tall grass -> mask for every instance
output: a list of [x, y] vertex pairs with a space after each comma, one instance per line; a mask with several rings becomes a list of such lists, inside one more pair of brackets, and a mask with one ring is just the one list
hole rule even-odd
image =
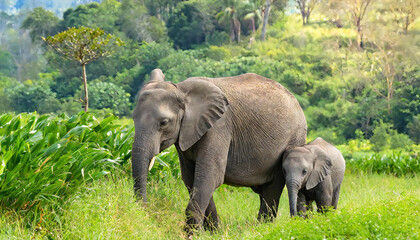
[[100, 121], [90, 114], [82, 112], [69, 118], [65, 115], [55, 116], [42, 115], [38, 117], [35, 113], [29, 114], [20, 114], [15, 116], [8, 114], [0, 116], [0, 208], [17, 211], [37, 213], [42, 217], [43, 208], [49, 207], [67, 198], [83, 184], [100, 178], [108, 173], [117, 166], [128, 161], [131, 155], [131, 148], [133, 128], [112, 124], [116, 117], [109, 116]]
[[420, 174], [420, 155], [403, 155], [401, 151], [398, 152], [394, 151], [391, 155], [374, 154], [370, 156], [366, 156], [359, 158], [355, 159], [351, 159], [347, 161], [347, 167], [354, 172], [378, 173], [382, 173], [389, 174], [396, 176], [413, 175]]

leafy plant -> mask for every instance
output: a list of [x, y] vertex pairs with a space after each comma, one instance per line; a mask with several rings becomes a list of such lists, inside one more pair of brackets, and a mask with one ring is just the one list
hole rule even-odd
[[0, 116], [0, 175], [0, 207], [18, 211], [42, 211], [43, 207], [53, 206], [58, 201], [65, 199], [85, 183], [102, 177], [120, 164], [127, 162], [131, 155], [133, 128], [128, 128], [113, 124], [116, 117], [110, 116], [100, 121], [90, 114], [82, 112], [69, 118], [65, 114], [55, 117], [44, 115], [37, 117], [36, 113], [28, 114], [20, 114], [15, 116], [8, 114]]
[[347, 161], [347, 166], [353, 171], [361, 171], [369, 173], [389, 174], [397, 176], [412, 175], [420, 174], [420, 155], [416, 154], [412, 156], [408, 155], [403, 155], [401, 151], [398, 152], [394, 151], [391, 155], [385, 155], [375, 154], [370, 156], [366, 156], [358, 159], [351, 159]]

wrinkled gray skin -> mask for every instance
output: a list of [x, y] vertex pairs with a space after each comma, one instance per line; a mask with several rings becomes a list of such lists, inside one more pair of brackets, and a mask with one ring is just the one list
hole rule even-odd
[[315, 200], [318, 211], [322, 212], [329, 207], [336, 209], [339, 198], [339, 193], [345, 170], [345, 161], [340, 151], [330, 144], [321, 138], [317, 138], [309, 144], [291, 149], [286, 151], [284, 155], [284, 159], [282, 164], [289, 196], [290, 215], [293, 216], [300, 214], [304, 216], [308, 208], [312, 211], [312, 204]]
[[152, 157], [174, 143], [179, 156], [182, 178], [190, 194], [190, 200], [186, 209], [187, 221], [186, 231], [204, 225], [207, 229], [217, 227], [219, 220], [212, 195], [216, 188], [223, 184], [251, 187], [260, 197], [259, 218], [275, 217], [280, 196], [285, 184], [281, 166], [281, 155], [285, 149], [304, 144], [306, 140], [306, 121], [302, 110], [294, 96], [280, 84], [255, 74], [244, 74], [239, 76], [222, 78], [211, 78], [195, 77], [176, 84], [164, 81], [164, 75], [158, 68], [151, 73], [151, 80], [140, 90], [138, 100], [133, 115], [135, 126], [135, 134], [132, 152], [132, 164], [135, 193], [146, 202], [146, 182], [149, 164]]

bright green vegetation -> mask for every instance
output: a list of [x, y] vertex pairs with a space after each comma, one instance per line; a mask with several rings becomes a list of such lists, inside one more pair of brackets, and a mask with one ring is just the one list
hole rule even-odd
[[[0, 239], [42, 237], [57, 239], [90, 239], [94, 238], [117, 239], [139, 238], [144, 239], [183, 238], [184, 213], [189, 197], [181, 179], [177, 154], [173, 146], [158, 155], [155, 165], [148, 175], [149, 202], [146, 208], [135, 200], [132, 188], [131, 169], [129, 160], [132, 141], [133, 127], [128, 120], [118, 120], [113, 115], [98, 119], [88, 113], [83, 112], [72, 117], [29, 114], [1, 115], [0, 164]], [[220, 230], [213, 234], [206, 232], [196, 233], [200, 239], [224, 238], [228, 239], [259, 238], [263, 239], [300, 237], [309, 238], [406, 238], [413, 239], [419, 236], [420, 209], [419, 158], [395, 153], [384, 157], [372, 155], [370, 160], [366, 158], [347, 160], [347, 168], [338, 211], [332, 214], [322, 215], [315, 213], [309, 220], [289, 218], [287, 192], [283, 193], [279, 209], [280, 217], [273, 223], [259, 223], [256, 219], [259, 201], [257, 195], [248, 188], [236, 188], [223, 185], [216, 191], [214, 196], [222, 222]]]
[[348, 159], [347, 163], [351, 170], [356, 172], [363, 171], [369, 173], [383, 173], [398, 176], [408, 175], [413, 174], [420, 174], [420, 155], [416, 155], [412, 156], [408, 155], [404, 156], [401, 152], [393, 152], [392, 155], [382, 155], [377, 153], [373, 155], [360, 158], [356, 159]]
[[100, 121], [90, 114], [81, 113], [70, 118], [64, 115], [56, 117], [45, 115], [39, 117], [35, 114], [20, 114], [16, 116], [5, 114], [0, 117], [0, 164], [0, 208], [10, 210], [34, 213], [36, 217], [43, 215], [39, 211], [54, 209], [73, 193], [78, 190], [79, 186], [97, 179], [107, 174], [119, 165], [127, 162], [130, 157], [133, 128], [112, 124], [116, 117], [111, 115]]
[[[323, 215], [315, 213], [309, 220], [299, 219], [290, 219], [288, 212], [287, 191], [282, 196], [279, 211], [281, 215], [272, 223], [259, 223], [256, 219], [258, 208], [258, 196], [247, 188], [220, 187], [216, 192], [214, 197], [221, 219], [221, 228], [215, 233], [203, 232], [197, 233], [197, 239], [290, 239], [291, 237], [308, 239], [357, 238], [417, 239], [420, 235], [420, 195], [419, 178], [397, 178], [385, 175], [362, 175], [346, 173], [342, 189], [338, 210], [334, 213]], [[180, 179], [171, 178], [161, 182], [154, 180], [148, 185], [149, 203], [146, 208], [134, 200], [131, 179], [127, 174], [104, 178], [89, 184], [64, 203], [61, 215], [55, 217], [61, 221], [48, 227], [26, 228], [20, 217], [13, 213], [3, 214], [0, 218], [0, 238], [9, 238], [50, 237], [57, 239], [178, 239], [183, 237], [184, 212], [188, 199], [188, 194]]]

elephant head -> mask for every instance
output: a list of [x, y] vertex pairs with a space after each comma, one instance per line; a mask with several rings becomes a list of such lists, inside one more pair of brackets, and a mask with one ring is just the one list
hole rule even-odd
[[285, 152], [283, 159], [282, 167], [285, 175], [289, 198], [290, 214], [294, 217], [297, 213], [297, 197], [299, 189], [305, 188], [308, 190], [312, 189], [325, 179], [330, 173], [332, 163], [326, 152], [316, 145], [304, 145], [306, 146], [294, 148]]
[[135, 126], [135, 134], [132, 149], [132, 172], [134, 180], [134, 189], [137, 196], [142, 198], [145, 203], [147, 201], [146, 192], [147, 173], [153, 163], [151, 160], [157, 154], [173, 144], [177, 144], [181, 151], [185, 151], [192, 147], [213, 125], [225, 112], [228, 106], [228, 102], [223, 92], [217, 86], [210, 82], [203, 79], [189, 79], [177, 84], [164, 81], [165, 77], [160, 69], [156, 69], [151, 72], [150, 81], [140, 90], [135, 108], [133, 112], [133, 118]]

